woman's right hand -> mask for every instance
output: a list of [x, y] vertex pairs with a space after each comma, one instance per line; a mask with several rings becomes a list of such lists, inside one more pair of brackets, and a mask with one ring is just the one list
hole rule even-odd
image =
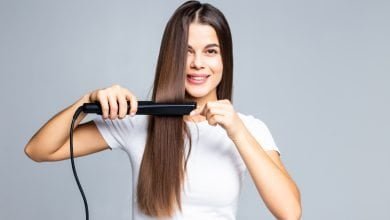
[[128, 89], [124, 88], [117, 84], [114, 85], [103, 89], [99, 89], [92, 92], [89, 97], [90, 102], [96, 102], [96, 101], [100, 102], [102, 110], [102, 117], [105, 119], [109, 118], [113, 120], [117, 118], [121, 119], [125, 118], [128, 113], [127, 110], [128, 106], [127, 105], [127, 101], [130, 101], [130, 115], [133, 116], [137, 113], [138, 103], [136, 96], [131, 92]]

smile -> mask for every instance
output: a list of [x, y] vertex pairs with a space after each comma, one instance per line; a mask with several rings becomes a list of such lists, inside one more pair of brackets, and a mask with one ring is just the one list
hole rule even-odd
[[189, 83], [199, 85], [205, 83], [210, 75], [187, 75], [187, 80]]

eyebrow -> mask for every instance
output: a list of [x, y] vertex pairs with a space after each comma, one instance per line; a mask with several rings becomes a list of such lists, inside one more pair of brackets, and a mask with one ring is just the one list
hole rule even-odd
[[[213, 44], [209, 44], [204, 47], [206, 48], [215, 47], [219, 47], [219, 45], [214, 43]], [[192, 49], [192, 46], [190, 45], [187, 46]]]

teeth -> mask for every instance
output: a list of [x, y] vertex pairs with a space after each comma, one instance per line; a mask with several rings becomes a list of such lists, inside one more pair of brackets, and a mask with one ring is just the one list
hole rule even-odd
[[193, 79], [200, 81], [205, 79], [207, 77], [190, 77]]
[[207, 76], [193, 76], [189, 75], [188, 77], [194, 80], [198, 81], [202, 81], [206, 79], [207, 78], [209, 77]]

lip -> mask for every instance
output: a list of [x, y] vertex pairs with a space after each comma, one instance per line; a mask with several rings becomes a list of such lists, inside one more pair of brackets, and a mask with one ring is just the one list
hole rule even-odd
[[210, 76], [210, 74], [196, 73], [191, 73], [187, 74], [187, 76], [198, 77], [206, 77]]
[[[187, 82], [191, 83], [189, 84], [197, 85], [201, 85], [207, 82], [210, 75], [206, 74], [187, 74]], [[196, 80], [192, 78], [194, 77], [200, 77], [204, 79], [201, 80]]]

